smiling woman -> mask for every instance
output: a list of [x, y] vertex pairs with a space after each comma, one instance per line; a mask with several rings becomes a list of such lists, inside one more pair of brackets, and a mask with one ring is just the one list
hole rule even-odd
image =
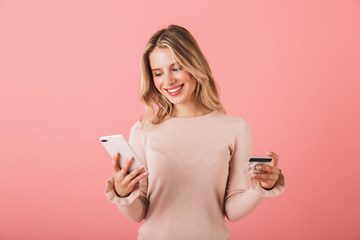
[[[171, 52], [168, 48], [160, 48], [156, 47], [151, 53], [149, 57], [151, 66], [155, 66], [152, 69], [153, 77], [153, 81], [157, 90], [167, 98], [174, 106], [174, 112], [179, 113], [179, 108], [186, 109], [195, 109], [196, 105], [193, 97], [193, 93], [196, 87], [196, 81], [188, 71], [183, 70], [179, 63], [173, 63], [174, 57]], [[172, 114], [176, 116], [176, 113]]]
[[109, 200], [117, 205], [119, 210], [132, 221], [139, 222], [145, 219], [145, 223], [139, 228], [138, 240], [192, 239], [225, 240], [229, 238], [230, 232], [224, 217], [232, 221], [237, 221], [251, 212], [267, 197], [276, 196], [283, 192], [285, 187], [284, 176], [278, 168], [279, 157], [273, 152], [267, 153], [274, 160], [268, 165], [258, 164], [257, 169], [261, 168], [262, 172], [251, 174], [249, 188], [249, 176], [244, 170], [251, 155], [252, 148], [250, 128], [245, 119], [226, 115], [223, 107], [219, 100], [217, 87], [207, 62], [195, 40], [187, 30], [179, 26], [172, 25], [159, 31], [152, 36], [147, 45], [142, 58], [140, 83], [138, 93], [139, 99], [145, 107], [145, 116], [133, 125], [130, 133], [129, 142], [150, 174], [139, 174], [144, 167], [140, 167], [127, 174], [132, 159], [128, 160], [122, 169], [118, 168], [119, 155], [113, 157], [113, 176], [107, 181], [106, 194]]
[[[149, 122], [156, 124], [161, 122], [170, 116], [188, 117], [192, 114], [186, 110], [195, 111], [197, 116], [205, 114], [215, 110], [226, 113], [219, 99], [218, 89], [208, 63], [206, 59], [192, 35], [184, 28], [172, 25], [165, 29], [160, 30], [153, 35], [148, 42], [142, 57], [140, 82], [138, 94], [139, 100], [145, 107], [145, 115], [142, 123]], [[183, 84], [179, 91], [173, 91], [175, 90]]]

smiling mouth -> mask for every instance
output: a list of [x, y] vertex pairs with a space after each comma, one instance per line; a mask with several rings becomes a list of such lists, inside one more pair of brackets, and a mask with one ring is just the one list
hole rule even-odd
[[179, 86], [174, 88], [166, 89], [164, 89], [170, 93], [173, 93], [181, 89], [184, 85], [185, 84], [183, 84]]

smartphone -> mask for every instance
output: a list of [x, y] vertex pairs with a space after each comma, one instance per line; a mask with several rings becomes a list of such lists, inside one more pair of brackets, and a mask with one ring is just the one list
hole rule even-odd
[[[120, 170], [125, 164], [125, 161], [130, 158], [133, 157], [134, 159], [129, 168], [128, 173], [127, 171], [128, 174], [134, 170], [141, 165], [143, 165], [140, 160], [138, 156], [137, 156], [124, 136], [120, 134], [121, 135], [104, 136], [100, 137], [100, 141], [110, 155], [112, 159], [118, 152], [120, 156], [119, 162], [119, 166]], [[144, 165], [144, 168], [138, 175], [145, 172], [148, 172]]]
[[272, 158], [270, 157], [253, 157], [251, 158], [250, 158], [246, 167], [244, 170], [244, 173], [254, 173], [252, 172], [259, 173], [264, 173], [264, 171], [255, 169], [255, 166], [260, 165], [258, 164], [267, 165], [272, 161]]

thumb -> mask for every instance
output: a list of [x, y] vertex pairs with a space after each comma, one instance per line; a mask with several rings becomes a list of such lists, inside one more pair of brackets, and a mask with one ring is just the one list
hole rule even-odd
[[277, 154], [273, 152], [267, 152], [267, 155], [270, 157], [272, 157], [272, 160], [269, 165], [273, 167], [277, 167], [278, 165], [279, 158]]

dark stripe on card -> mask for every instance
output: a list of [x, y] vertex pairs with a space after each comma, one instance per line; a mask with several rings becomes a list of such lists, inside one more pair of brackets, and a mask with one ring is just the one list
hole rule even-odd
[[251, 158], [250, 157], [249, 162], [271, 162], [272, 158]]

